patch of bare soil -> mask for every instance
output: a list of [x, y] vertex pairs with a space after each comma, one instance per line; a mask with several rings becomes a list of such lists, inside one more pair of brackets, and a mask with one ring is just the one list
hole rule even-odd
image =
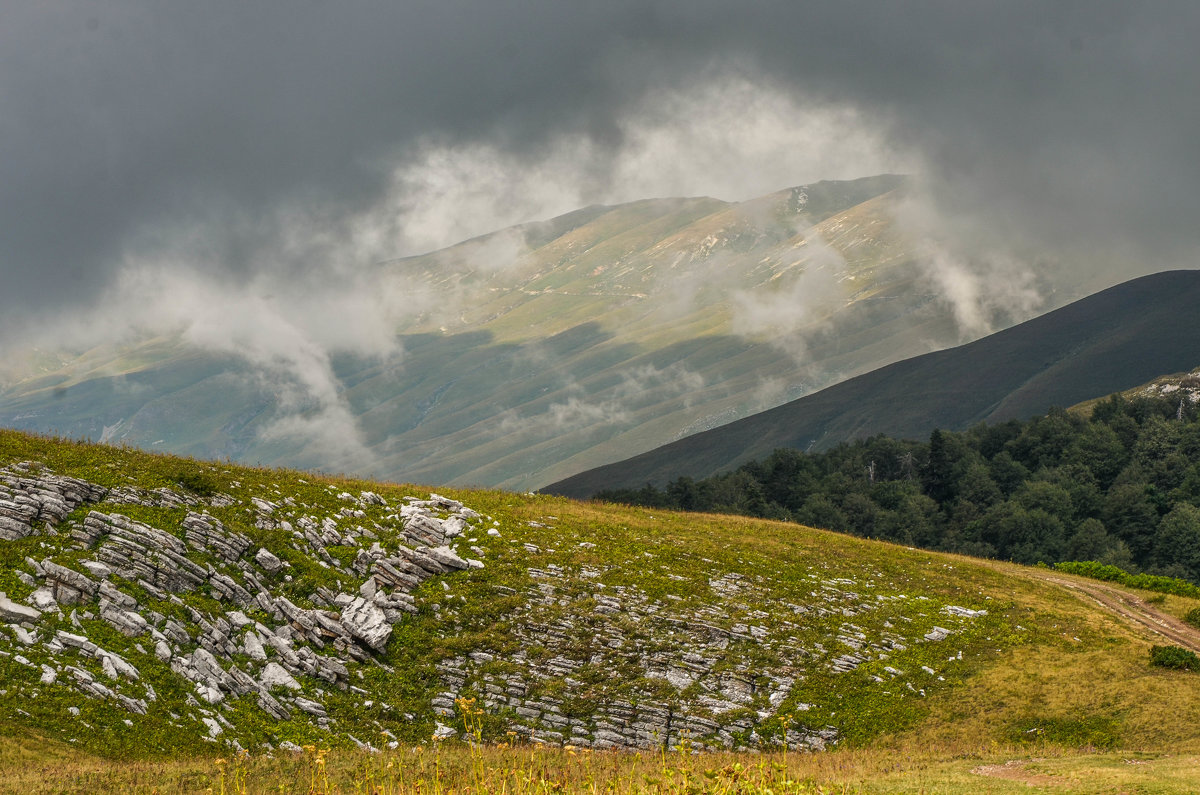
[[1011, 760], [1003, 764], [984, 765], [974, 768], [971, 772], [976, 775], [1013, 781], [1023, 783], [1029, 786], [1047, 786], [1062, 785], [1069, 782], [1061, 778], [1046, 774], [1032, 773], [1027, 769], [1029, 764], [1040, 760], [1034, 759], [1032, 760]]

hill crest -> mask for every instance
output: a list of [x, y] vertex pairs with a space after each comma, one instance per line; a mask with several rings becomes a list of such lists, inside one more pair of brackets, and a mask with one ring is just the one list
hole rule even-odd
[[882, 729], [841, 710], [840, 698], [865, 698], [870, 687], [898, 694], [896, 721], [922, 696], [949, 686], [1015, 639], [1014, 615], [982, 581], [964, 592], [960, 566], [923, 553], [754, 521], [759, 542], [732, 550], [715, 519], [697, 534], [693, 517], [627, 512], [614, 516], [565, 501], [488, 492], [420, 498], [401, 487], [176, 460], [97, 446], [45, 441], [3, 431], [0, 435], [0, 556], [4, 560], [0, 670], [5, 676], [0, 718], [110, 753], [162, 753], [206, 746], [286, 748], [313, 741], [379, 745], [458, 735], [459, 698], [474, 699], [486, 712], [489, 737], [510, 732], [575, 746], [646, 748], [690, 739], [694, 748], [819, 747]]

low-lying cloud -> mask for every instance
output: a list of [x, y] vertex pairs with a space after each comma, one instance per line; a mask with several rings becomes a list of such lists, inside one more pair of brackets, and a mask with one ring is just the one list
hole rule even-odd
[[665, 367], [645, 364], [623, 368], [618, 371], [618, 380], [607, 388], [589, 389], [572, 379], [567, 379], [544, 409], [524, 415], [511, 411], [502, 416], [496, 427], [500, 433], [513, 433], [533, 430], [543, 436], [590, 430], [598, 427], [611, 428], [630, 427], [636, 423], [638, 410], [652, 403], [679, 401], [686, 407], [692, 406], [692, 395], [707, 386], [704, 376], [677, 362]]
[[791, 273], [786, 273], [781, 285], [767, 285], [758, 290], [738, 290], [731, 295], [733, 309], [732, 328], [735, 333], [754, 338], [764, 338], [788, 354], [798, 364], [807, 363], [809, 339], [827, 329], [834, 313], [847, 302], [848, 294], [843, 284], [846, 274], [845, 262], [841, 254], [826, 244], [815, 230], [810, 230], [795, 255], [802, 263], [795, 266]]

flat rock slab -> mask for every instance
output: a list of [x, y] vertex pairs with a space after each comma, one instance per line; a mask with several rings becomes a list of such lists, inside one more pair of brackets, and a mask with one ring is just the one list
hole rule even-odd
[[41, 617], [41, 610], [17, 603], [8, 598], [4, 592], [0, 592], [0, 621], [7, 623], [21, 623], [26, 621], [35, 622]]

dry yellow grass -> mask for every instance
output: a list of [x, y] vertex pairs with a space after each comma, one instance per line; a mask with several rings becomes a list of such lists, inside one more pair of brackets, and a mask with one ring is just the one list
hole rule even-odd
[[1186, 754], [1096, 753], [1053, 746], [1036, 748], [998, 745], [953, 753], [942, 747], [842, 750], [816, 754], [734, 755], [631, 754], [522, 747], [470, 748], [460, 745], [437, 748], [407, 748], [376, 754], [310, 748], [303, 753], [227, 759], [214, 758], [114, 764], [102, 759], [80, 756], [40, 738], [0, 741], [0, 787], [7, 793], [376, 793], [380, 795], [450, 795], [564, 793], [742, 793], [749, 795], [860, 793], [1026, 793], [1034, 791], [1096, 793], [1195, 793], [1200, 776], [1200, 756]]

